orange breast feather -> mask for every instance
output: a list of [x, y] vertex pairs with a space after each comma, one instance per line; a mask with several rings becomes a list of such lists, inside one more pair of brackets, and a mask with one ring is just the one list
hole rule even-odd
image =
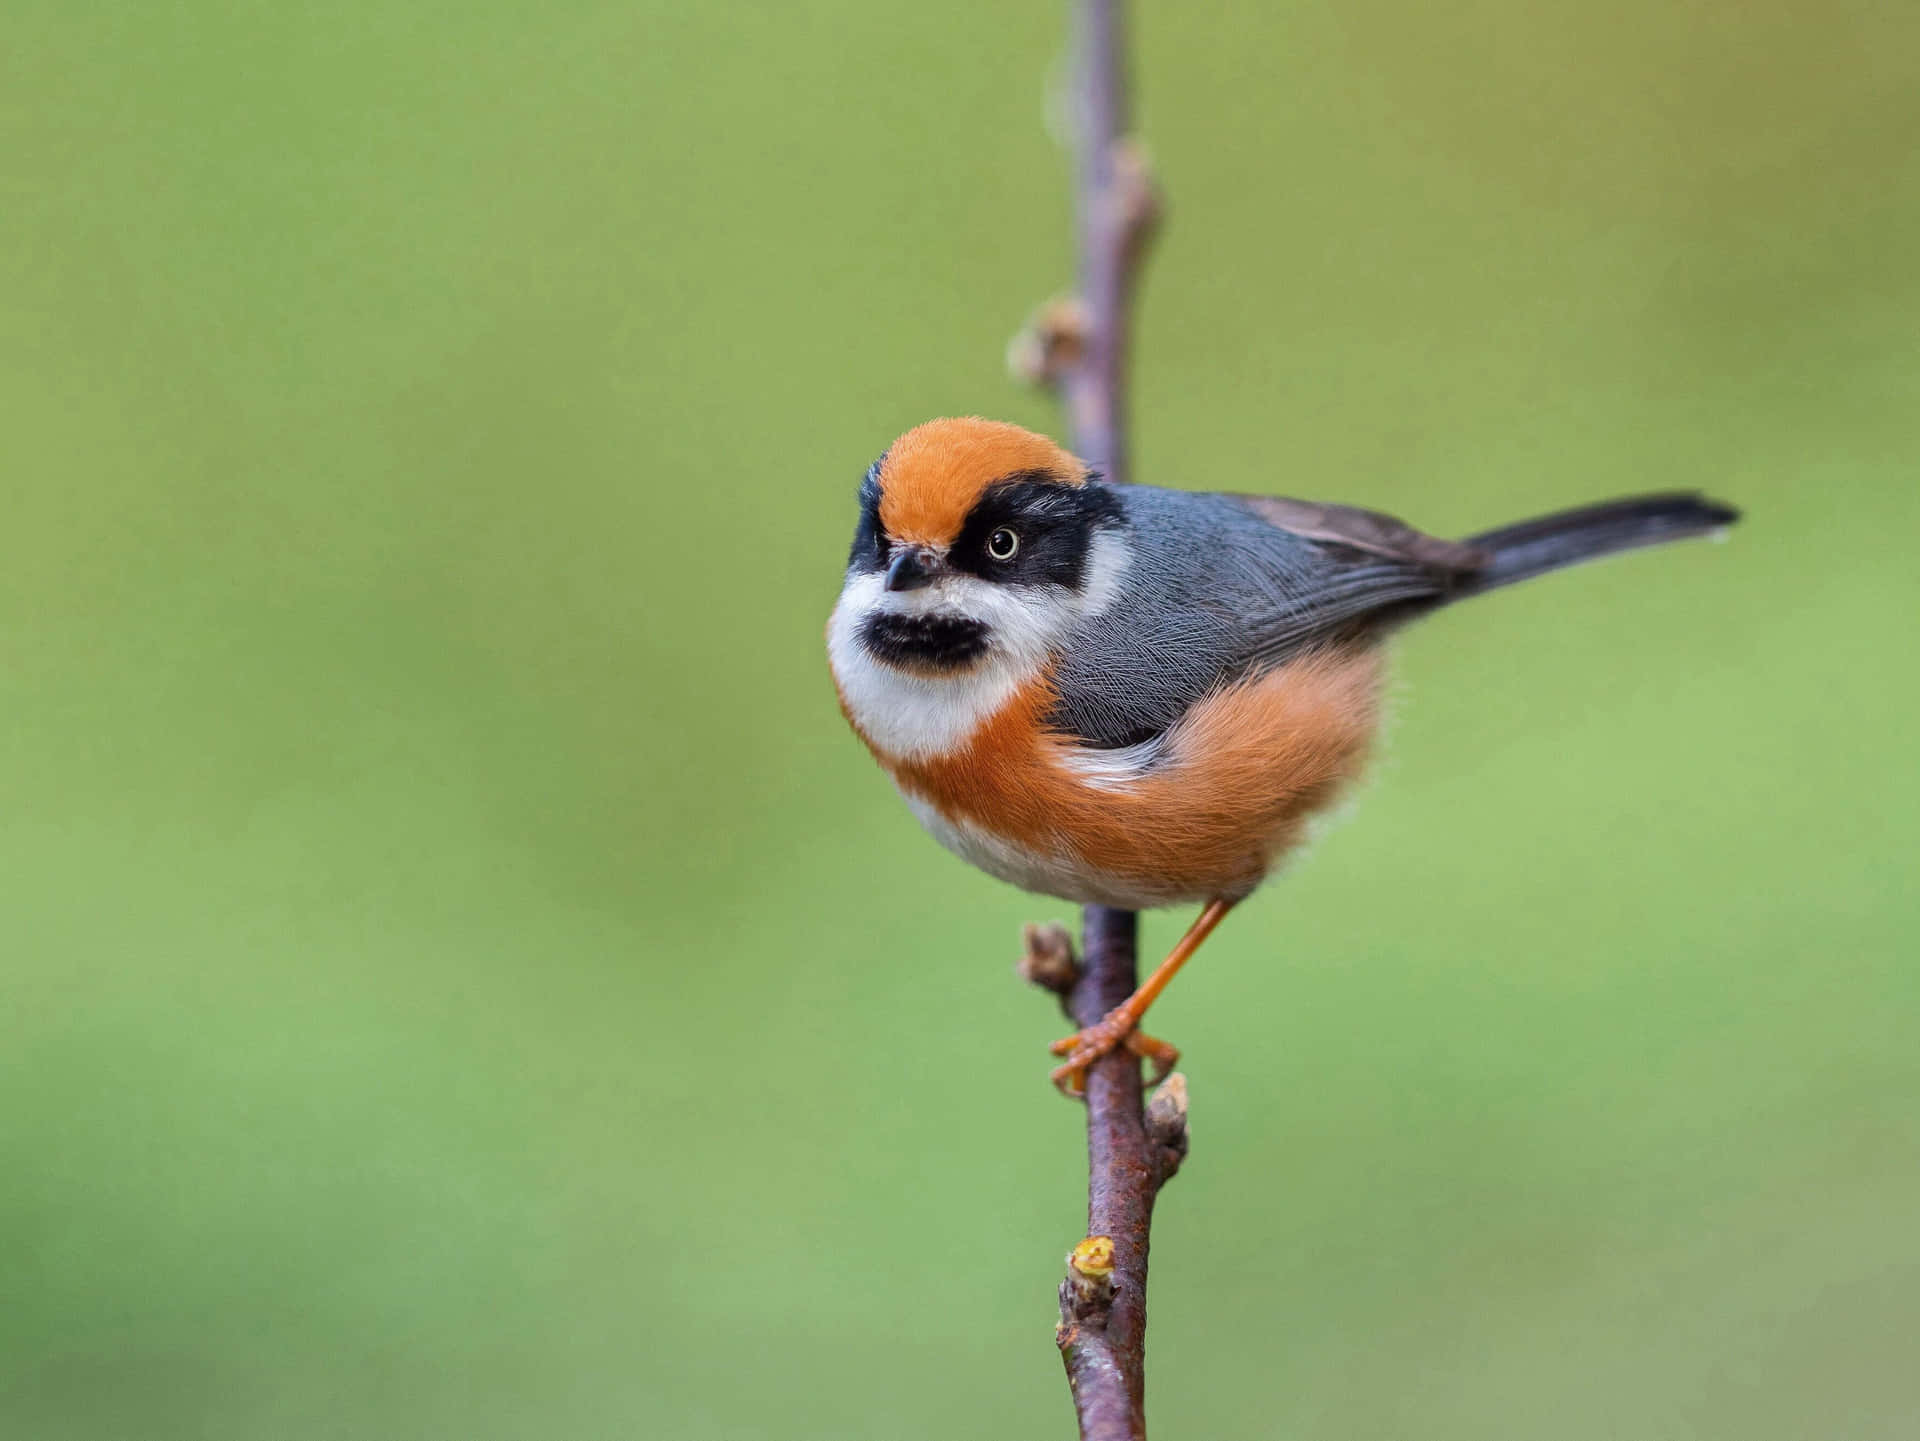
[[951, 818], [963, 819], [1037, 855], [1065, 854], [1125, 887], [1172, 900], [1243, 897], [1299, 838], [1307, 818], [1327, 805], [1360, 769], [1378, 722], [1381, 662], [1377, 652], [1355, 649], [1308, 655], [1201, 701], [1169, 734], [1166, 755], [1145, 777], [1100, 785], [1075, 772], [1069, 760], [1075, 744], [1043, 727], [1053, 696], [1044, 676], [1017, 695], [959, 750], [925, 762], [879, 757], [903, 788], [922, 797]]

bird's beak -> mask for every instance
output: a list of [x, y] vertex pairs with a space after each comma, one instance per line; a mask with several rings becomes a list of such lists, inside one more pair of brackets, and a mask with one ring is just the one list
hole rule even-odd
[[906, 547], [896, 552], [887, 568], [885, 586], [888, 591], [904, 591], [924, 588], [945, 571], [946, 563], [939, 553], [927, 547]]

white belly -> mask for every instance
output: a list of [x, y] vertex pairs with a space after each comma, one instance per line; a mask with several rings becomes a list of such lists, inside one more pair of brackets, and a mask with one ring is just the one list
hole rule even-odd
[[1153, 888], [1093, 869], [1063, 851], [1041, 852], [1020, 846], [968, 822], [949, 819], [923, 798], [902, 787], [902, 796], [924, 828], [949, 851], [991, 875], [1026, 890], [1082, 904], [1098, 904], [1136, 911], [1207, 898], [1163, 888]]

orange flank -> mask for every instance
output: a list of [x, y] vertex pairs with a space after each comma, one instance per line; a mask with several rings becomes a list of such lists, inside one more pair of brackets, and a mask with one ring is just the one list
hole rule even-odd
[[1137, 891], [1174, 900], [1243, 899], [1362, 765], [1377, 722], [1381, 661], [1373, 651], [1346, 649], [1311, 653], [1200, 701], [1168, 734], [1164, 756], [1140, 779], [1096, 783], [1073, 769], [1075, 742], [1044, 727], [1054, 694], [1044, 675], [1019, 691], [962, 746], [944, 755], [911, 761], [875, 752], [903, 789], [1005, 841], [1039, 855], [1068, 854], [1089, 871], [1110, 879], [1115, 892]]

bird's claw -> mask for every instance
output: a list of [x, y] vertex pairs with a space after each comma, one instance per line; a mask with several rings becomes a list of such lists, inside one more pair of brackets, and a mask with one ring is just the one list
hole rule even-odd
[[1122, 1045], [1134, 1055], [1150, 1061], [1155, 1069], [1146, 1085], [1156, 1085], [1171, 1073], [1178, 1061], [1179, 1052], [1174, 1046], [1138, 1030], [1132, 1018], [1116, 1009], [1091, 1026], [1051, 1044], [1050, 1053], [1067, 1059], [1050, 1073], [1051, 1082], [1066, 1096], [1079, 1097], [1085, 1094], [1087, 1071], [1092, 1064]]

